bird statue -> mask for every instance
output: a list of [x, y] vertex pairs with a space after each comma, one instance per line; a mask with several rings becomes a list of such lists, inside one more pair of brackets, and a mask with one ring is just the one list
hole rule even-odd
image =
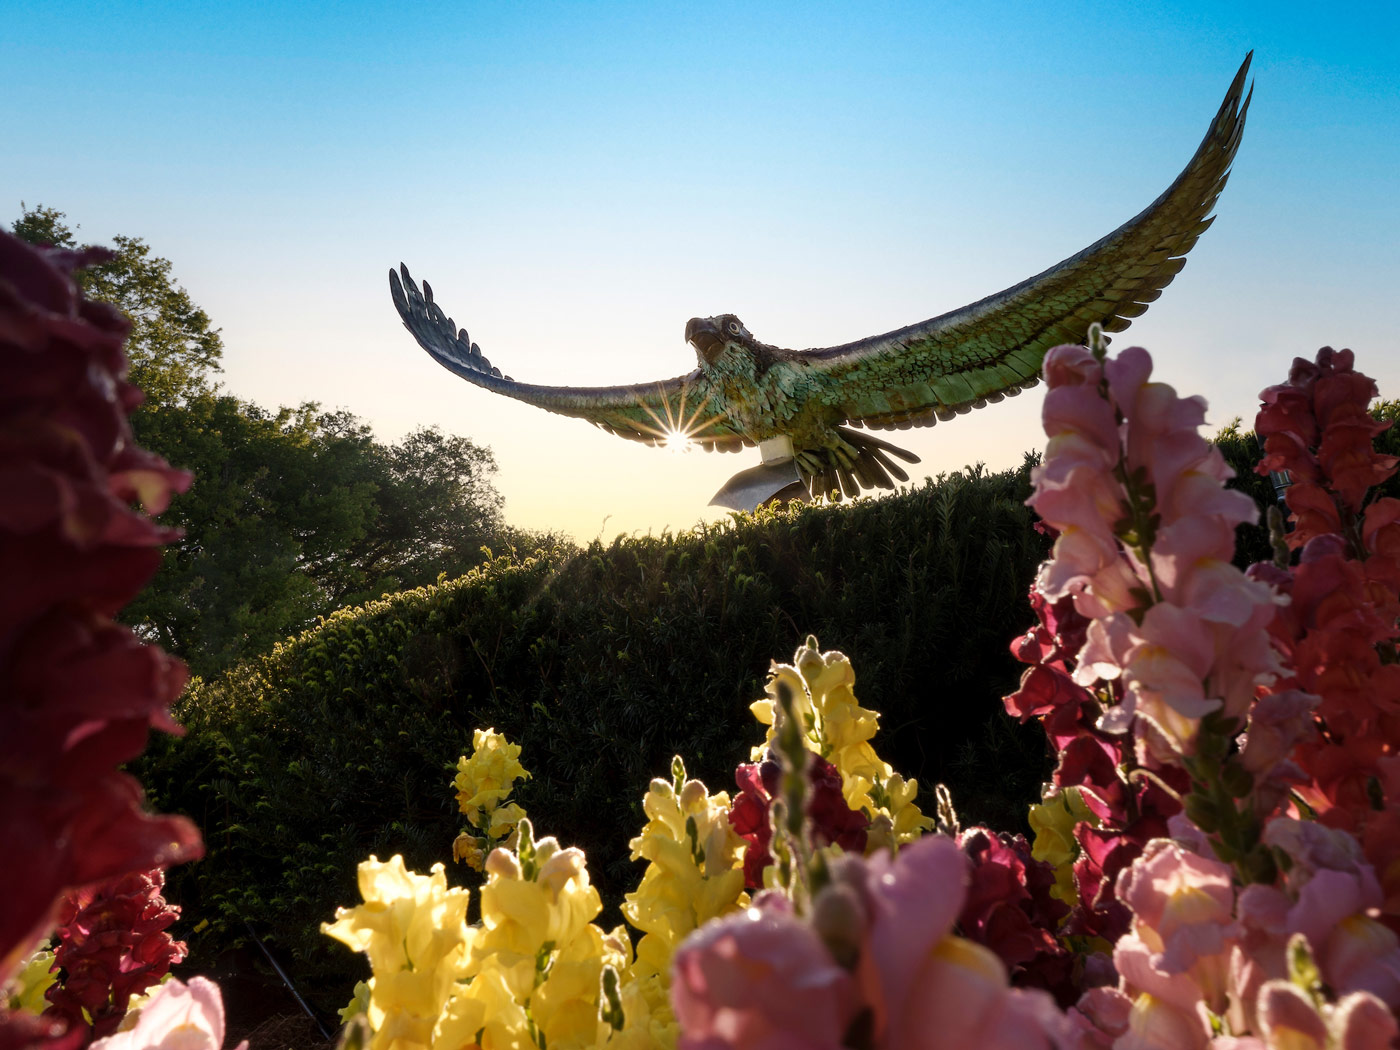
[[684, 337], [697, 353], [698, 367], [685, 376], [637, 385], [581, 388], [526, 384], [504, 375], [435, 303], [427, 280], [420, 291], [404, 265], [389, 274], [393, 300], [406, 327], [439, 364], [475, 385], [559, 414], [586, 419], [607, 432], [656, 445], [689, 440], [709, 450], [734, 451], [758, 445], [764, 463], [734, 476], [711, 503], [749, 511], [775, 497], [855, 497], [862, 489], [889, 488], [909, 477], [895, 460], [916, 463], [919, 457], [867, 432], [933, 425], [1036, 385], [1043, 357], [1053, 345], [1085, 342], [1091, 324], [1118, 333], [1145, 311], [1184, 266], [1185, 256], [1208, 227], [1241, 139], [1252, 90], [1241, 99], [1253, 52], [1248, 53], [1197, 151], [1174, 182], [1147, 208], [1101, 240], [1035, 276], [972, 304], [904, 328], [836, 346], [796, 351], [759, 342], [733, 313], [688, 320]]

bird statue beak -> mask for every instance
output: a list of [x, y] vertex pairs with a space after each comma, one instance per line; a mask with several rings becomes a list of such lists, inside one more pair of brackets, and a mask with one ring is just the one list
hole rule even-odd
[[712, 364], [716, 361], [723, 348], [725, 340], [721, 330], [711, 319], [693, 318], [686, 323], [685, 338], [694, 348], [705, 363]]
[[729, 479], [710, 501], [710, 505], [751, 513], [760, 506], [775, 499], [797, 499], [807, 502], [810, 498], [795, 462], [792, 440], [784, 434], [761, 442], [759, 447], [763, 458], [762, 465], [741, 471]]

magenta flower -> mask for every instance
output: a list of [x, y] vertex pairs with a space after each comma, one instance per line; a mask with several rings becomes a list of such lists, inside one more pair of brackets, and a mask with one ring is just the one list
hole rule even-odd
[[1066, 1007], [1079, 997], [1072, 979], [1074, 956], [1058, 941], [1055, 932], [1070, 910], [1066, 904], [1050, 895], [1056, 880], [1050, 864], [1033, 859], [1029, 843], [1022, 836], [971, 828], [958, 835], [959, 846], [971, 862], [969, 890], [956, 924], [962, 935], [992, 950], [1002, 962], [1016, 987], [1041, 988], [1052, 993]]

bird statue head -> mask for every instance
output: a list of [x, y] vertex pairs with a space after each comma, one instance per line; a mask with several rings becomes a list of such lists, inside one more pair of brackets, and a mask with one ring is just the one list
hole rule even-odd
[[685, 331], [685, 340], [695, 348], [701, 368], [714, 365], [729, 345], [750, 349], [756, 342], [740, 320], [733, 314], [724, 314], [714, 317], [689, 319]]

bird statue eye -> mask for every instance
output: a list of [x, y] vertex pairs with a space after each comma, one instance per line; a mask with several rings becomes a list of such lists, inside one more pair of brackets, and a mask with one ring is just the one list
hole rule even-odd
[[738, 335], [741, 330], [741, 326], [738, 321], [732, 320], [727, 323], [726, 327], [729, 333], [733, 335]]

